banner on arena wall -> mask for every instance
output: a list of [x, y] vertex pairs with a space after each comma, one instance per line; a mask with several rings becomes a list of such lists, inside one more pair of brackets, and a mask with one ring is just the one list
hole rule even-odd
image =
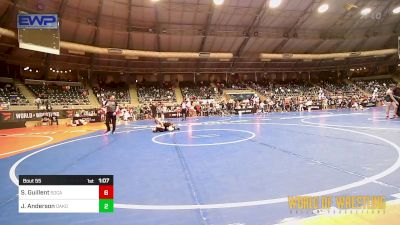
[[[31, 121], [41, 119], [45, 115], [46, 111], [18, 111], [14, 112], [6, 111], [0, 111], [0, 122], [5, 122], [26, 121]], [[52, 112], [53, 113], [60, 119], [69, 118], [73, 117], [74, 111], [72, 110], [54, 110], [56, 111], [49, 112], [48, 114], [49, 116]]]
[[311, 110], [320, 110], [321, 108], [321, 106], [319, 105], [312, 105], [310, 106], [309, 106]]
[[178, 113], [176, 112], [166, 112], [168, 113], [164, 113], [164, 117], [167, 118], [177, 118], [178, 117]]
[[253, 108], [248, 108], [250, 109], [235, 109], [237, 115], [238, 114], [239, 114], [240, 111], [242, 114], [253, 114], [257, 112], [257, 109]]
[[376, 107], [377, 105], [376, 101], [375, 103], [371, 102], [367, 102], [369, 103], [362, 103], [360, 104], [364, 107]]

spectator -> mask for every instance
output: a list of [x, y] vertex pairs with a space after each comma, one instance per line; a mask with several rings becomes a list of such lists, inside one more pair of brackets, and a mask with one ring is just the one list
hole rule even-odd
[[35, 100], [35, 105], [37, 106], [37, 110], [38, 108], [39, 110], [42, 103], [40, 96], [39, 98], [38, 96]]

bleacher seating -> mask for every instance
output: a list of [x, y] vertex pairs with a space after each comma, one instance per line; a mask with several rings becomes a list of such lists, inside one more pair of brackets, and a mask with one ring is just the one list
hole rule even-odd
[[262, 82], [258, 83], [250, 82], [248, 86], [261, 93], [262, 94], [267, 96], [271, 94], [271, 93], [277, 97], [283, 97], [281, 98], [292, 97], [298, 97], [300, 96], [305, 97], [309, 97], [318, 95], [319, 88], [308, 82], [296, 82], [280, 83]]
[[[380, 98], [375, 100], [381, 102], [389, 85], [397, 82], [392, 79], [381, 79], [377, 80], [354, 80], [352, 83], [345, 80], [340, 80], [320, 81], [316, 83], [312, 83], [307, 81], [260, 81], [256, 82], [252, 81], [238, 81], [234, 83], [228, 84], [224, 82], [220, 82], [213, 86], [210, 82], [204, 81], [196, 83], [190, 82], [180, 82], [182, 97], [193, 100], [212, 99], [216, 102], [221, 102], [224, 92], [229, 96], [232, 101], [241, 101], [253, 98], [255, 93], [250, 88], [255, 90], [265, 97], [266, 101], [273, 101], [277, 104], [283, 104], [288, 98], [295, 102], [302, 101], [309, 99], [315, 100], [316, 104], [325, 99], [332, 101], [339, 98], [345, 99], [349, 102], [353, 99], [370, 99], [373, 92], [378, 93]], [[55, 106], [76, 105], [91, 105], [88, 96], [89, 91], [78, 84], [41, 81], [29, 81], [26, 85], [33, 93], [37, 97], [41, 98], [42, 104], [47, 105], [46, 98], [50, 104]], [[145, 82], [137, 85], [138, 100], [140, 104], [152, 102], [172, 103], [176, 102], [175, 90], [173, 86], [170, 82], [158, 83]], [[100, 103], [104, 102], [110, 95], [114, 95], [120, 104], [130, 104], [131, 99], [128, 86], [124, 83], [114, 83], [112, 84], [101, 84], [99, 88], [93, 88], [94, 93], [98, 98]], [[4, 108], [10, 108], [4, 106], [29, 105], [29, 102], [18, 89], [14, 86], [12, 81], [2, 81], [0, 84], [0, 105]]]
[[129, 92], [129, 88], [123, 84], [110, 84], [106, 85], [101, 86], [103, 87], [97, 88], [93, 88], [94, 93], [98, 99], [100, 103], [101, 104], [109, 98], [109, 96], [114, 95], [116, 99], [116, 101], [120, 104], [130, 104], [131, 100]]
[[64, 85], [64, 86], [53, 84], [27, 84], [27, 86], [35, 95], [43, 100], [48, 99], [51, 105], [89, 105], [90, 103], [87, 94], [88, 94], [87, 90], [80, 86], [72, 86]]
[[29, 103], [28, 101], [23, 94], [19, 91], [17, 87], [16, 87], [11, 83], [0, 83], [0, 104], [3, 105], [26, 105]]
[[153, 101], [162, 102], [176, 102], [176, 96], [172, 86], [169, 82], [165, 82], [161, 84], [159, 83], [146, 83], [138, 84], [138, 89], [137, 87], [139, 101], [140, 103], [144, 103]]
[[323, 89], [331, 93], [332, 96], [350, 96], [348, 97], [355, 96], [360, 96], [364, 95], [363, 91], [359, 89], [356, 85], [343, 82], [343, 81], [338, 82], [330, 81], [321, 81], [319, 84]]
[[235, 81], [229, 82], [228, 83], [224, 81], [220, 82], [218, 82], [217, 85], [218, 87], [223, 89], [227, 89], [242, 90], [247, 89], [247, 85], [243, 82], [239, 81]]
[[381, 79], [377, 80], [365, 80], [355, 81], [354, 83], [363, 90], [367, 92], [372, 94], [376, 89], [378, 96], [378, 97], [382, 97], [385, 95], [388, 88], [390, 84], [394, 84], [398, 83], [394, 80], [392, 79]]
[[253, 98], [255, 94], [253, 93], [243, 93], [241, 94], [229, 94], [230, 98], [236, 101], [251, 100], [249, 99]]
[[181, 91], [184, 98], [188, 99], [188, 98], [193, 100], [198, 99], [214, 99], [216, 100], [220, 98], [220, 96], [217, 89], [211, 86], [209, 82], [201, 82], [196, 84], [192, 82], [181, 82], [180, 85]]

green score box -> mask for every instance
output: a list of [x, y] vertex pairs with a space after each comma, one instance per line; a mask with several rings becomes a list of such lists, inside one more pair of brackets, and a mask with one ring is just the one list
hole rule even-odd
[[102, 213], [110, 213], [114, 211], [114, 203], [113, 199], [99, 199], [99, 212]]

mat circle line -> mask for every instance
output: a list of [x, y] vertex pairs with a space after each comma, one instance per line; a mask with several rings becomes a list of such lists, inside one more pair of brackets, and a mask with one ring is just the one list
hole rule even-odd
[[[238, 143], [246, 141], [252, 139], [256, 136], [255, 133], [248, 131], [244, 130], [230, 129], [203, 129], [201, 130], [181, 131], [176, 132], [172, 133], [166, 133], [158, 135], [152, 138], [152, 142], [162, 145], [173, 146], [192, 147], [209, 146], [224, 145]], [[164, 136], [169, 135], [175, 135], [181, 133], [195, 132], [197, 131], [227, 131], [242, 132], [250, 134], [251, 136], [241, 139], [233, 141], [225, 142], [208, 143], [202, 144], [189, 144], [169, 143], [162, 142], [155, 140], [157, 139]]]

